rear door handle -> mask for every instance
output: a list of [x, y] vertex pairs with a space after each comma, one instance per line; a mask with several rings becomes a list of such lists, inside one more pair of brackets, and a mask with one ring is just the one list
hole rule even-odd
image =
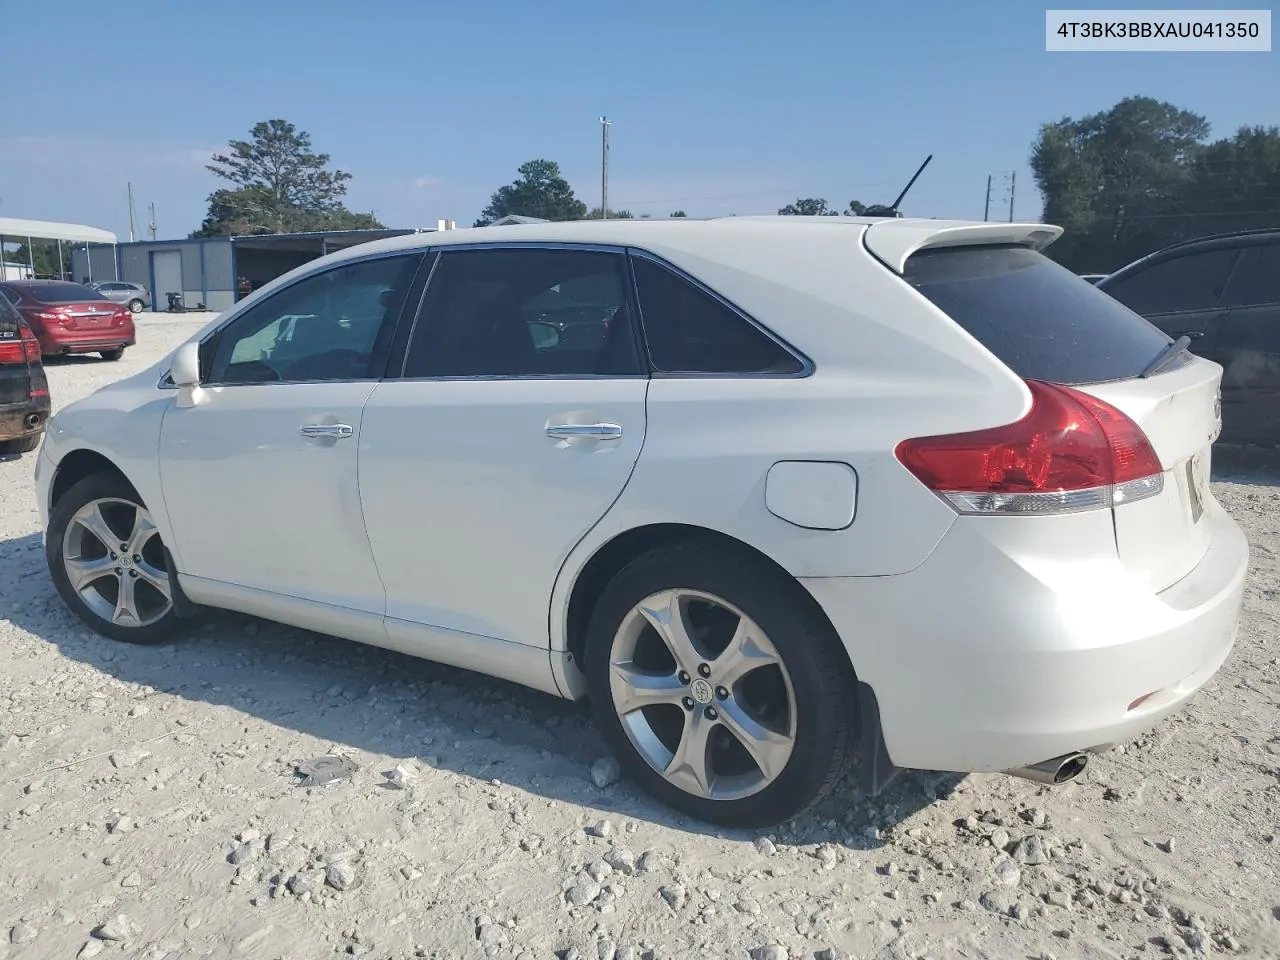
[[338, 424], [312, 424], [304, 425], [299, 429], [302, 436], [309, 438], [342, 439], [352, 437], [353, 429], [349, 424]]
[[582, 438], [601, 440], [619, 439], [624, 431], [620, 425], [612, 423], [596, 423], [594, 424], [569, 424], [551, 425], [546, 428], [546, 435], [551, 439], [568, 440]]

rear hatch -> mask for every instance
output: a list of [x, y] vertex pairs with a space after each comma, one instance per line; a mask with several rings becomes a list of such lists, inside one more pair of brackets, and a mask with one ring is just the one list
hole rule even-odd
[[1163, 470], [1163, 486], [1156, 493], [1111, 506], [1118, 557], [1136, 578], [1154, 590], [1163, 590], [1190, 572], [1209, 549], [1210, 525], [1205, 518], [1211, 446], [1219, 431], [1219, 365], [1171, 350], [1161, 370], [1149, 372], [1152, 362], [1169, 348], [1171, 339], [1135, 313], [1025, 244], [1007, 242], [1010, 226], [989, 234], [995, 242], [982, 245], [980, 229], [964, 235], [961, 247], [924, 242], [900, 253], [901, 276], [1023, 379], [1073, 388], [1119, 410], [1142, 429]]

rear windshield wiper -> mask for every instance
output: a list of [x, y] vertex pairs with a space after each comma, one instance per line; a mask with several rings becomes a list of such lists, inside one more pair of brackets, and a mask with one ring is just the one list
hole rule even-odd
[[1155, 357], [1139, 375], [1140, 378], [1147, 378], [1166, 368], [1187, 349], [1191, 342], [1190, 337], [1183, 335], [1170, 343]]

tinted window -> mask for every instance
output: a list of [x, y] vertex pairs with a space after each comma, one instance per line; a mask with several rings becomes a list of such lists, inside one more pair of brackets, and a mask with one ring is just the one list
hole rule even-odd
[[267, 298], [233, 320], [215, 339], [205, 379], [214, 383], [234, 383], [362, 379], [374, 375], [371, 365], [381, 336], [390, 334], [390, 325], [398, 313], [420, 257], [416, 254], [354, 263], [308, 277]]
[[35, 299], [45, 303], [70, 303], [88, 301], [100, 301], [108, 299], [102, 294], [83, 285], [71, 283], [55, 282], [46, 284], [34, 284], [26, 288], [28, 293]]
[[745, 374], [788, 374], [801, 372], [804, 366], [798, 359], [728, 306], [670, 270], [645, 258], [633, 258], [639, 304], [650, 360], [654, 370], [670, 373]]
[[10, 303], [15, 304], [19, 303], [21, 298], [18, 293], [10, 288], [5, 287], [0, 288], [0, 292]]
[[627, 304], [625, 262], [621, 254], [565, 250], [507, 250], [453, 251], [443, 253], [431, 277], [423, 307], [409, 350], [404, 374], [409, 377], [637, 375], [641, 373]]
[[1280, 243], [1256, 248], [1255, 263], [1252, 280], [1244, 294], [1242, 306], [1248, 306], [1280, 303]]
[[907, 261], [905, 279], [973, 336], [1020, 377], [1064, 384], [1084, 384], [1137, 377], [1170, 341], [1166, 335], [1098, 289], [1040, 254], [1022, 247], [945, 247], [915, 254]]
[[1188, 311], [1212, 309], [1218, 305], [1239, 253], [1239, 249], [1220, 249], [1189, 254], [1154, 264], [1103, 286], [1109, 294], [1135, 311], [1145, 316]]

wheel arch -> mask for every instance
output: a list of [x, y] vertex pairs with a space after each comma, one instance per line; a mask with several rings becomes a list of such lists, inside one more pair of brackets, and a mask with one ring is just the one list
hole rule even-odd
[[[757, 548], [731, 535], [712, 529], [684, 523], [655, 523], [632, 528], [617, 534], [597, 548], [576, 574], [568, 599], [563, 627], [565, 648], [576, 665], [584, 663], [587, 627], [597, 599], [608, 582], [629, 563], [653, 549], [679, 543], [699, 543], [761, 564], [794, 588], [797, 602], [805, 604], [824, 623], [834, 639], [840, 641], [834, 626], [819, 603], [799, 580], [777, 562]], [[851, 677], [856, 678], [856, 671], [850, 661]]]
[[632, 528], [617, 534], [599, 546], [577, 572], [568, 598], [563, 626], [565, 647], [562, 664], [564, 670], [580, 672], [584, 665], [587, 626], [598, 598], [607, 583], [629, 563], [653, 549], [677, 543], [703, 543], [725, 551], [727, 555], [749, 559], [774, 572], [782, 583], [791, 585], [796, 603], [804, 605], [829, 632], [829, 637], [846, 653], [841, 662], [846, 666], [849, 695], [856, 698], [855, 711], [857, 726], [852, 752], [858, 758], [857, 781], [862, 792], [870, 796], [878, 796], [901, 772], [888, 755], [883, 736], [878, 702], [873, 687], [859, 679], [847, 647], [821, 604], [796, 577], [761, 550], [729, 534], [700, 526], [678, 523], [657, 523]]
[[120, 467], [106, 456], [91, 449], [80, 448], [64, 454], [57, 464], [50, 490], [49, 505], [50, 512], [74, 484], [90, 476], [101, 473], [115, 474], [137, 492], [136, 487]]

